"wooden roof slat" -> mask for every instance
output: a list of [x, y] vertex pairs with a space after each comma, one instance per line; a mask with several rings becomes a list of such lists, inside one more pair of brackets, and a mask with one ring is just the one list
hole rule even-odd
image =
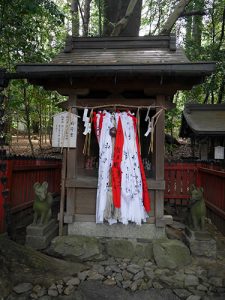
[[180, 135], [186, 138], [186, 134], [190, 134], [190, 131], [185, 130], [187, 125], [190, 130], [194, 133], [198, 135], [220, 135], [225, 136], [225, 104], [219, 104], [214, 105], [208, 104], [207, 105], [203, 104], [192, 104], [186, 106], [184, 110]]

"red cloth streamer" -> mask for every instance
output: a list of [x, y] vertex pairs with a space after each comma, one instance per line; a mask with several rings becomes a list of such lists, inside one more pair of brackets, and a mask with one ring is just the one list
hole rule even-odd
[[97, 119], [96, 112], [93, 112], [93, 116], [92, 119], [94, 127], [95, 132], [98, 140], [98, 142], [101, 134], [101, 131], [103, 122], [103, 118], [105, 115], [105, 113], [101, 112], [97, 113], [100, 114], [99, 125], [98, 129], [97, 126]]
[[123, 154], [123, 150], [124, 138], [121, 120], [119, 116], [117, 130], [115, 141], [114, 151], [113, 158], [113, 163], [111, 172], [112, 176], [112, 183], [113, 201], [114, 205], [117, 209], [121, 207], [121, 179], [122, 175], [121, 168], [121, 163]]

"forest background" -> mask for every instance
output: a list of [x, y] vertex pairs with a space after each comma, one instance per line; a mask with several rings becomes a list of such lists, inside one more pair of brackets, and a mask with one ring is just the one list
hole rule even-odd
[[[216, 72], [208, 78], [206, 82], [193, 88], [190, 92], [178, 92], [175, 96], [173, 102], [176, 103], [176, 108], [166, 114], [166, 129], [173, 137], [178, 135], [182, 109], [186, 103], [209, 103], [216, 104], [225, 102], [225, 7], [224, 0], [117, 0], [16, 0], [0, 0], [0, 67], [5, 68], [9, 71], [14, 71], [17, 63], [24, 62], [32, 62], [41, 63], [50, 61], [64, 46], [65, 39], [68, 34], [79, 36], [113, 36], [152, 35], [176, 33], [178, 45], [184, 48], [186, 54], [191, 61], [217, 61], [217, 67]], [[40, 150], [48, 138], [52, 125], [52, 117], [59, 109], [56, 104], [65, 99], [55, 92], [50, 92], [38, 87], [30, 85], [24, 80], [13, 80], [5, 91], [4, 109], [5, 113], [5, 119], [0, 121], [6, 125], [7, 138], [9, 145], [12, 141], [12, 136], [18, 136], [24, 130], [28, 137], [32, 154], [34, 154], [32, 135], [37, 137]]]

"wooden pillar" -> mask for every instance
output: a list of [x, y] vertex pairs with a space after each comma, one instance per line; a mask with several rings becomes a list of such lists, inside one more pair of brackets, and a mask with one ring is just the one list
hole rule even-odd
[[[69, 148], [71, 149], [66, 149], [67, 153], [66, 158], [66, 181], [69, 180], [76, 180], [77, 174], [77, 149], [75, 148]], [[75, 203], [76, 191], [75, 187], [66, 187], [66, 212], [64, 220], [65, 223], [73, 223], [74, 221]], [[68, 103], [68, 107], [71, 107], [76, 105], [77, 97], [76, 93], [71, 95], [69, 95]], [[70, 112], [77, 113], [77, 111], [74, 107]]]
[[[165, 153], [164, 149], [165, 145], [165, 111], [163, 110], [160, 115], [156, 125], [154, 143], [154, 159], [155, 173], [155, 177], [156, 181], [160, 181], [160, 182], [164, 183], [164, 161]], [[163, 227], [165, 226], [164, 217], [164, 190], [156, 190], [155, 193], [155, 212], [156, 226], [159, 227]], [[161, 95], [158, 95], [156, 99], [156, 106], [160, 106], [164, 107], [165, 105], [165, 96]], [[162, 108], [157, 108], [156, 111], [157, 112]]]

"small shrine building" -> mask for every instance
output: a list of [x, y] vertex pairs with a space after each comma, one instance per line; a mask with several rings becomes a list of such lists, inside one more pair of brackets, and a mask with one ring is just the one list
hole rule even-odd
[[[87, 162], [83, 152], [84, 138], [81, 118], [78, 125], [77, 148], [64, 149], [63, 156], [62, 183], [62, 197], [60, 217], [60, 222], [68, 225], [68, 234], [74, 234], [116, 237], [128, 237], [132, 234], [141, 237], [157, 238], [163, 236], [165, 225], [172, 221], [172, 217], [164, 215], [164, 143], [165, 111], [174, 107], [173, 96], [178, 90], [190, 90], [194, 86], [203, 82], [215, 69], [215, 62], [190, 62], [182, 50], [176, 46], [176, 39], [174, 35], [166, 36], [130, 37], [84, 38], [68, 37], [64, 50], [48, 63], [41, 64], [33, 63], [17, 65], [16, 74], [5, 74], [10, 78], [26, 78], [30, 84], [41, 86], [48, 90], [55, 91], [69, 98], [64, 104], [64, 108], [81, 115], [82, 108], [99, 107], [113, 109], [129, 109], [135, 112], [140, 109], [141, 127], [145, 127], [144, 120], [147, 108], [150, 107], [150, 118], [160, 111], [154, 131], [153, 142], [153, 152], [148, 154], [149, 138], [141, 137], [142, 158], [149, 167], [145, 169], [147, 178], [148, 190], [151, 196], [151, 211], [146, 224], [139, 226], [115, 224], [116, 225], [95, 224], [96, 195], [97, 185], [97, 167], [86, 168]], [[97, 146], [92, 147], [96, 156]]]

